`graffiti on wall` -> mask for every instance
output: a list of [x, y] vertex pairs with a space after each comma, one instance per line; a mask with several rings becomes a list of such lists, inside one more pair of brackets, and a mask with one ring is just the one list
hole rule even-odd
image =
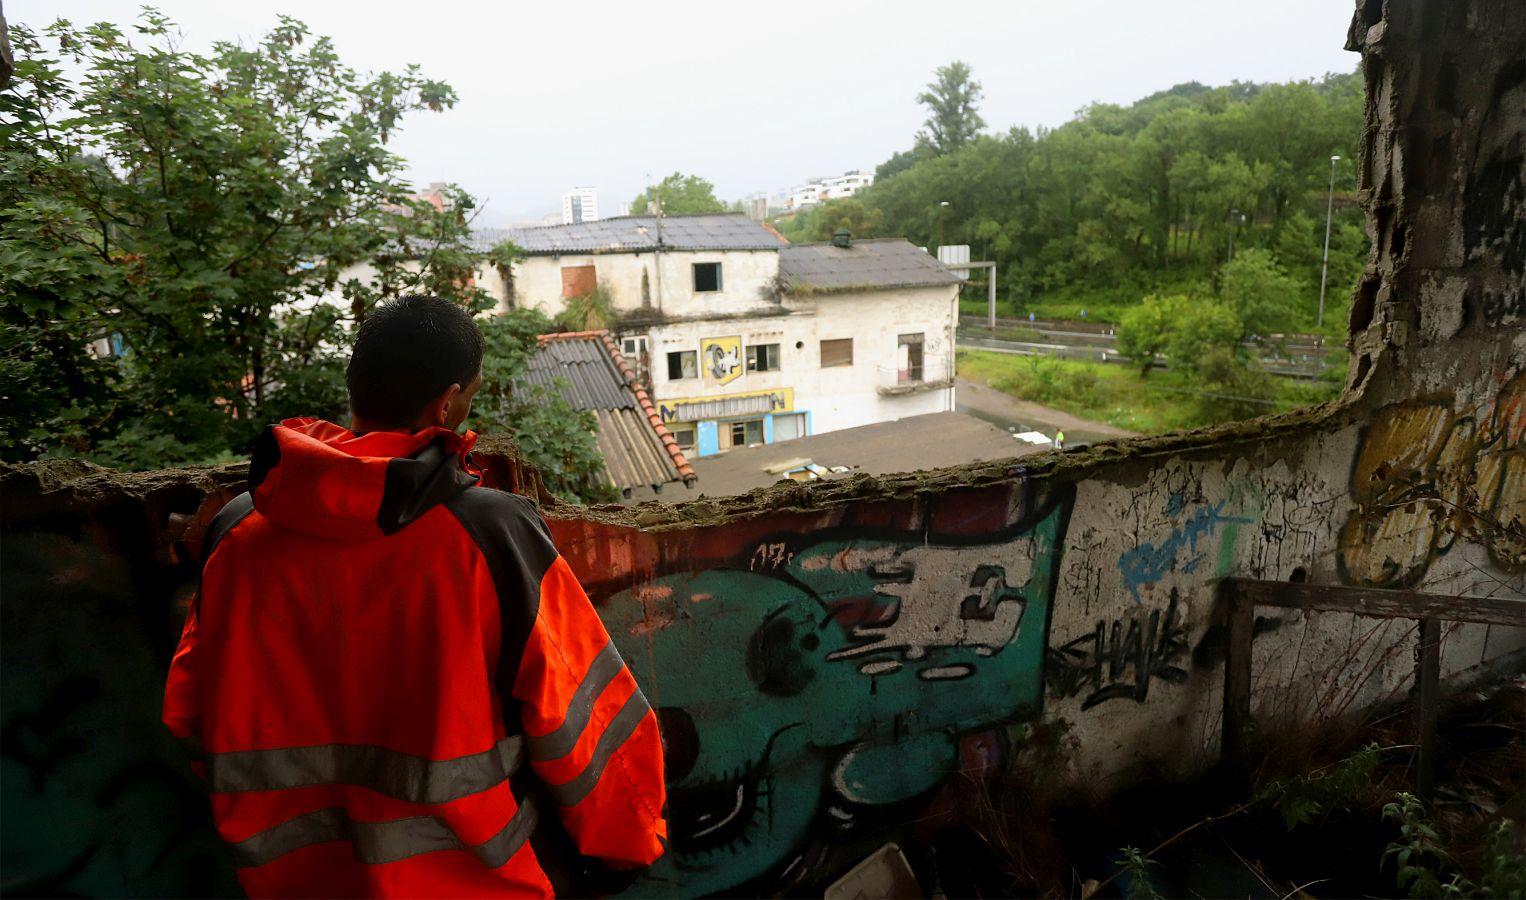
[[1047, 627], [1070, 496], [1058, 492], [997, 533], [956, 537], [852, 529], [772, 537], [742, 551], [733, 566], [666, 575], [621, 592], [600, 603], [606, 623], [653, 703], [667, 741], [670, 820], [670, 852], [632, 892], [703, 894], [737, 887], [763, 875], [786, 879], [823, 835], [845, 836], [877, 826], [905, 805], [928, 798], [971, 752], [967, 739], [989, 748], [987, 729], [1039, 715]]
[[1172, 587], [1166, 607], [1111, 620], [1098, 619], [1092, 631], [1049, 650], [1045, 684], [1052, 697], [1067, 698], [1085, 695], [1080, 706], [1083, 711], [1113, 699], [1132, 699], [1138, 704], [1146, 701], [1152, 679], [1177, 684], [1187, 681], [1188, 673], [1182, 666], [1188, 651], [1188, 628], [1180, 607], [1179, 591]]
[[[1202, 563], [1209, 538], [1228, 525], [1249, 524], [1252, 519], [1225, 513], [1226, 499], [1211, 503], [1203, 502], [1190, 506], [1184, 491], [1175, 491], [1167, 503], [1166, 515], [1169, 520], [1181, 520], [1164, 539], [1158, 542], [1144, 542], [1119, 556], [1118, 567], [1134, 602], [1140, 603], [1143, 588], [1160, 580], [1174, 570], [1192, 575]], [[1181, 559], [1184, 550], [1187, 558]]]
[[1378, 411], [1364, 433], [1351, 473], [1351, 492], [1356, 505], [1340, 531], [1340, 571], [1347, 582], [1378, 587], [1413, 587], [1423, 579], [1435, 559], [1449, 551], [1460, 537], [1484, 545], [1493, 563], [1508, 573], [1526, 571], [1526, 372], [1517, 372], [1501, 388], [1492, 403], [1476, 411], [1457, 413], [1450, 397], [1393, 404]]
[[717, 385], [728, 384], [742, 375], [741, 344], [740, 336], [703, 338], [701, 342], [701, 352], [702, 364], [707, 382]]
[[[4, 634], [0, 682], [6, 701], [0, 725], [0, 795], [4, 873], [0, 893], [24, 896], [213, 896], [236, 890], [223, 850], [209, 826], [206, 795], [190, 773], [185, 753], [157, 721], [163, 686], [163, 642], [173, 638], [169, 611], [123, 601], [134, 596], [134, 568], [124, 556], [71, 536], [7, 533], [2, 545], [6, 603], [0, 609], [0, 634]], [[189, 589], [189, 577], [175, 581], [183, 593]]]

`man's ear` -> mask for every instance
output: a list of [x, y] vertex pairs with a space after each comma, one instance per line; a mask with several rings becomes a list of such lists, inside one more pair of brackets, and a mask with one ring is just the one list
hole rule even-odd
[[419, 427], [450, 427], [451, 408], [458, 395], [462, 392], [462, 386], [457, 383], [453, 383], [436, 397], [425, 410], [424, 420]]

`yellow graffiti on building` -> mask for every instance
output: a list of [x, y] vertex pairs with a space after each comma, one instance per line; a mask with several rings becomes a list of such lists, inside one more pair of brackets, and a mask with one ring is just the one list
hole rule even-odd
[[1340, 563], [1347, 582], [1380, 587], [1411, 587], [1419, 583], [1436, 556], [1449, 550], [1459, 537], [1485, 545], [1494, 563], [1509, 572], [1526, 571], [1526, 373], [1518, 373], [1502, 387], [1493, 405], [1477, 415], [1456, 414], [1448, 400], [1401, 403], [1379, 410], [1363, 437], [1352, 472], [1352, 493], [1357, 505], [1340, 531]]
[[724, 385], [736, 380], [743, 374], [742, 355], [742, 344], [740, 336], [703, 338], [701, 342], [701, 366], [706, 382], [717, 385]]

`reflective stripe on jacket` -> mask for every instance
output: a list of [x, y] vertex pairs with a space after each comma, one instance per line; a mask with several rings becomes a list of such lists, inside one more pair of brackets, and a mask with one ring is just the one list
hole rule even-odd
[[209, 528], [202, 579], [169, 674], [163, 718], [173, 733], [194, 745], [211, 797], [216, 828], [231, 847], [241, 882], [250, 895], [550, 895], [554, 889], [537, 854], [548, 831], [563, 828], [578, 852], [618, 868], [648, 865], [662, 853], [664, 789], [657, 720], [531, 502], [477, 485], [464, 460], [476, 437], [434, 428], [414, 434], [378, 432], [358, 437], [325, 421], [291, 419], [260, 437], [250, 475], [251, 491], [228, 504]]

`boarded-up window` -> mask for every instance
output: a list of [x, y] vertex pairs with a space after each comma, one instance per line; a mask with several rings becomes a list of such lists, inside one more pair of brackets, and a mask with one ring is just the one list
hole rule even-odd
[[849, 366], [853, 364], [853, 339], [824, 339], [820, 343], [820, 365], [824, 368], [828, 367]]
[[597, 284], [595, 265], [585, 266], [565, 266], [561, 268], [562, 284], [562, 299], [568, 299], [585, 296], [593, 292]]
[[795, 439], [805, 435], [805, 414], [775, 414], [773, 417], [775, 442]]

